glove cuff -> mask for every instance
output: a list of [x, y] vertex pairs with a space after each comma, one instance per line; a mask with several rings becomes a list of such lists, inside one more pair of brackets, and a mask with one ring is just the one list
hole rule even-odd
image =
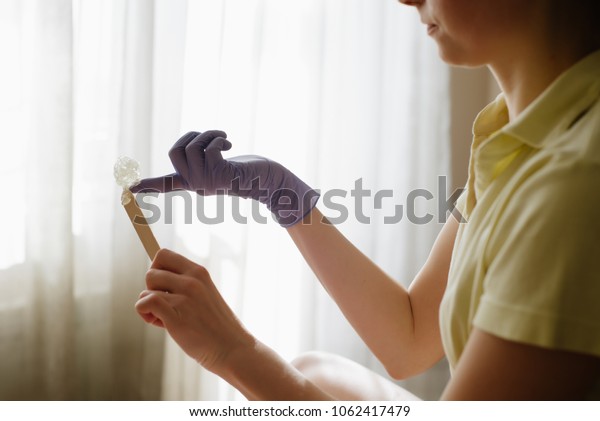
[[294, 189], [286, 188], [282, 188], [275, 191], [271, 196], [266, 204], [269, 209], [273, 214], [278, 223], [283, 227], [290, 227], [302, 221], [306, 215], [308, 215], [316, 205], [321, 194], [316, 190], [312, 189], [303, 182], [299, 180]]

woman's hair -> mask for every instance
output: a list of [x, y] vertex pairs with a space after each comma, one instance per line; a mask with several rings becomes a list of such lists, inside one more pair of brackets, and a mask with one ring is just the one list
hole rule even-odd
[[583, 48], [593, 50], [600, 48], [600, 24], [597, 23], [600, 16], [600, 0], [577, 0], [573, 1], [557, 0], [541, 0], [542, 7], [546, 7], [546, 11], [550, 24], [549, 31], [553, 41], [559, 43], [571, 43], [575, 42]]

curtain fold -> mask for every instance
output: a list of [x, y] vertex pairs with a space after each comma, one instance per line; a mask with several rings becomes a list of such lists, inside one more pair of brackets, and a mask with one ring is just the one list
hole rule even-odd
[[[11, 1], [2, 1], [0, 14], [10, 16], [5, 23], [14, 36], [11, 40], [19, 47], [4, 59], [16, 70], [11, 75], [13, 101], [1, 110], [3, 117], [12, 115], [19, 124], [2, 123], [2, 156], [14, 162], [9, 174], [10, 185], [18, 186], [13, 202], [18, 210], [21, 206], [25, 221], [23, 232], [15, 228], [9, 219], [19, 219], [18, 211], [1, 220], [5, 243], [24, 244], [22, 252], [4, 260], [0, 275], [2, 326], [0, 331], [2, 363], [0, 396], [7, 399], [158, 399], [160, 395], [164, 333], [146, 327], [137, 317], [132, 307], [141, 289], [148, 262], [118, 201], [118, 192], [112, 179], [112, 166], [119, 154], [131, 154], [149, 165], [152, 151], [148, 143], [152, 127], [152, 97], [144, 94], [152, 90], [153, 41], [152, 30], [154, 18], [153, 2], [45, 0]], [[11, 207], [11, 201], [4, 199], [2, 207]]]
[[[211, 400], [240, 399], [242, 395], [189, 359], [161, 330], [143, 325], [133, 308], [149, 263], [121, 205], [111, 169], [119, 154], [140, 160], [143, 177], [173, 172], [166, 153], [179, 136], [190, 130], [224, 129], [234, 146], [225, 156], [254, 153], [276, 159], [324, 194], [330, 192], [338, 208], [328, 207], [322, 197], [320, 207], [329, 217], [339, 217], [339, 205], [348, 212], [338, 226], [364, 252], [406, 286], [424, 261], [439, 229], [438, 214], [439, 176], [449, 175], [449, 70], [439, 61], [434, 45], [408, 10], [389, 0], [353, 0], [1, 0], [0, 27], [3, 67], [0, 82], [4, 94], [0, 100], [0, 173], [10, 181], [0, 211], [0, 399], [124, 399]], [[287, 236], [265, 210], [238, 198], [185, 198], [172, 193], [153, 200], [163, 217], [152, 227], [159, 242], [206, 266], [230, 306], [256, 336], [289, 359], [303, 351], [317, 349], [339, 353], [380, 372], [384, 371], [323, 290]], [[413, 189], [428, 189], [436, 200], [416, 200], [415, 215], [434, 214], [434, 222], [419, 225], [404, 218], [387, 224], [399, 204], [407, 212], [407, 197]], [[443, 366], [406, 386], [424, 398], [436, 398], [448, 374]], [[371, 193], [359, 202], [352, 192], [359, 183]], [[377, 206], [373, 196], [382, 189], [393, 193]], [[235, 222], [234, 214], [247, 219], [247, 223]]]
[[[71, 191], [73, 136], [72, 120], [73, 106], [71, 1], [58, 1], [52, 4], [41, 1], [6, 4], [14, 19], [21, 19], [21, 27], [14, 31], [17, 38], [12, 40], [21, 47], [19, 58], [27, 67], [14, 66], [21, 72], [20, 79], [11, 81], [21, 88], [7, 110], [29, 123], [20, 127], [17, 135], [6, 140], [23, 144], [12, 148], [11, 157], [36, 170], [22, 172], [18, 166], [12, 169], [20, 176], [16, 181], [25, 194], [15, 196], [16, 207], [20, 204], [24, 207], [25, 230], [19, 233], [23, 238], [23, 251], [28, 264], [13, 268], [13, 274], [20, 284], [15, 296], [6, 297], [22, 304], [13, 308], [10, 329], [16, 342], [6, 345], [9, 359], [5, 364], [14, 375], [9, 384], [3, 384], [2, 389], [10, 396], [18, 397], [21, 393], [61, 400], [70, 396], [74, 388], [72, 367], [74, 336], [74, 308], [71, 298], [74, 287], [71, 256], [73, 247], [71, 232], [72, 214], [70, 206], [72, 197]], [[9, 195], [3, 201], [3, 206], [10, 207], [13, 201]], [[10, 354], [20, 353], [10, 361]]]

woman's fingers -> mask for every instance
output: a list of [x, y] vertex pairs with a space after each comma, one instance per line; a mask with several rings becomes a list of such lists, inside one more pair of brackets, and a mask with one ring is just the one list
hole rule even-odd
[[151, 266], [146, 275], [146, 285], [149, 290], [153, 290], [185, 295], [190, 293], [196, 284], [210, 280], [210, 276], [205, 268], [191, 261], [179, 254], [166, 249], [160, 249], [154, 259]]
[[163, 328], [165, 327], [162, 321], [155, 316], [151, 313], [147, 313], [141, 314], [140, 312], [140, 317], [147, 323], [155, 326]]
[[172, 272], [178, 274], [183, 274], [188, 273], [197, 269], [199, 265], [179, 254], [167, 249], [160, 249], [157, 253], [152, 263], [151, 267], [155, 269], [160, 269]]
[[164, 327], [178, 318], [178, 314], [176, 309], [171, 304], [167, 293], [162, 291], [143, 291], [135, 305], [135, 309], [145, 322], [161, 327]]
[[146, 273], [146, 285], [149, 290], [154, 291], [161, 291], [171, 293], [179, 293], [183, 291], [185, 287], [185, 283], [189, 281], [180, 275], [167, 270], [152, 268]]

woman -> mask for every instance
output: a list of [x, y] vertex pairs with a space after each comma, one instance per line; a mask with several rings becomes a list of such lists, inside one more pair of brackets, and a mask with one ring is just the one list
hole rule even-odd
[[[453, 373], [442, 399], [534, 400], [600, 398], [600, 249], [597, 243], [600, 169], [600, 34], [595, 20], [600, 14], [600, 8], [596, 0], [582, 0], [575, 4], [557, 0], [401, 0], [417, 9], [429, 35], [437, 42], [441, 58], [451, 65], [490, 67], [503, 93], [476, 118], [467, 189], [456, 205], [467, 222], [461, 225], [452, 217], [443, 227], [428, 259], [408, 290], [388, 277], [326, 221], [315, 206], [318, 194], [282, 166], [259, 156], [223, 160], [220, 153], [231, 146], [223, 132], [189, 133], [177, 142], [169, 154], [177, 172], [169, 176], [144, 180], [136, 190], [186, 188], [204, 194], [223, 192], [256, 199], [266, 204], [290, 235], [330, 295], [393, 378], [401, 379], [420, 373], [446, 355]], [[308, 354], [289, 364], [246, 331], [220, 296], [205, 269], [169, 250], [160, 250], [147, 276], [147, 287], [135, 307], [145, 321], [163, 327], [184, 350], [206, 368], [219, 375], [251, 399], [347, 399], [408, 399], [414, 396], [364, 368], [336, 356]]]

